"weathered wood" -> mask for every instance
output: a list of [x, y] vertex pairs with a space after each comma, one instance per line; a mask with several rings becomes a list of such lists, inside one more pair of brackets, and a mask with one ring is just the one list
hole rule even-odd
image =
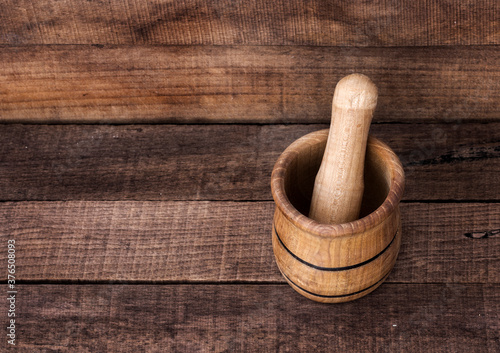
[[339, 79], [349, 73], [356, 72], [367, 74], [379, 88], [379, 101], [374, 121], [433, 121], [498, 119], [500, 104], [500, 47], [398, 48], [252, 47], [216, 47], [199, 46], [169, 47], [155, 46], [100, 47], [63, 45], [59, 46], [38, 46], [0, 47], [0, 122], [111, 122], [115, 123], [140, 122], [257, 122], [261, 123], [284, 122], [329, 122], [333, 90]]
[[[307, 133], [328, 127], [324, 125], [154, 125], [110, 126], [88, 125], [3, 125], [0, 132], [0, 200], [272, 200], [270, 189], [271, 170], [278, 157], [289, 144]], [[476, 124], [457, 124], [374, 124], [370, 132], [385, 142], [400, 156], [406, 171], [406, 186], [404, 200], [500, 200], [500, 152], [498, 134], [500, 123]]]
[[[275, 263], [271, 243], [271, 226], [274, 209], [274, 202], [87, 202], [5, 202], [0, 204], [0, 240], [16, 239], [17, 273], [18, 280], [55, 281], [221, 282], [285, 283]], [[402, 203], [401, 207], [402, 217], [402, 244], [398, 260], [387, 282], [424, 283], [500, 283], [500, 223], [500, 203], [454, 204]], [[0, 252], [0, 261], [6, 262], [7, 251]], [[6, 270], [1, 276], [5, 280]]]
[[388, 2], [326, 2], [319, 0], [304, 2], [296, 0], [267, 0], [256, 2], [244, 2], [197, 0], [171, 1], [161, 0], [135, 1], [62, 1], [39, 0], [34, 2], [25, 0], [1, 0], [0, 5], [0, 43], [17, 45], [26, 44], [161, 44], [187, 45], [200, 44], [223, 45], [243, 44], [256, 45], [277, 45], [286, 44], [340, 46], [409, 46], [492, 44], [500, 44], [499, 2], [494, 0], [430, 2], [426, 0], [404, 0]]
[[303, 298], [284, 285], [70, 285], [20, 285], [18, 289], [17, 306], [18, 319], [17, 344], [19, 349], [32, 352], [48, 349], [69, 352], [139, 352], [279, 352], [283, 351], [396, 352], [497, 352], [499, 347], [500, 302], [498, 285], [422, 284], [388, 284], [356, 302], [334, 305], [321, 305]]

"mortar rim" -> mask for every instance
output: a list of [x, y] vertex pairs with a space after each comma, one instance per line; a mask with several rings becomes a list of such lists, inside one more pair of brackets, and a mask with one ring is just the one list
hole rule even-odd
[[379, 139], [370, 134], [367, 145], [377, 148], [374, 151], [381, 156], [384, 161], [388, 161], [388, 169], [390, 173], [390, 183], [389, 192], [380, 206], [371, 213], [361, 218], [354, 221], [335, 225], [320, 223], [306, 216], [298, 211], [289, 200], [286, 194], [284, 185], [285, 175], [287, 168], [296, 157], [301, 146], [306, 145], [315, 140], [319, 143], [327, 140], [329, 129], [324, 129], [309, 133], [296, 140], [290, 145], [285, 150], [279, 157], [274, 166], [271, 178], [271, 191], [276, 205], [287, 219], [298, 228], [311, 234], [321, 237], [337, 238], [337, 237], [357, 235], [377, 226], [394, 213], [400, 202], [404, 191], [405, 181], [404, 171], [400, 160], [390, 147]]

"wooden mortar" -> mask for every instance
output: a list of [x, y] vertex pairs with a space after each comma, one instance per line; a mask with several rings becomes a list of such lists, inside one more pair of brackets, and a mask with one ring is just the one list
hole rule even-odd
[[364, 187], [359, 218], [353, 221], [337, 224], [320, 223], [308, 217], [315, 180], [322, 161], [328, 137], [329, 130], [321, 130], [307, 135], [292, 143], [277, 160], [272, 173], [271, 188], [276, 207], [274, 216], [272, 235], [273, 249], [278, 267], [285, 278], [294, 289], [306, 297], [316, 301], [329, 303], [350, 301], [366, 295], [375, 289], [386, 279], [396, 260], [401, 242], [401, 231], [399, 205], [404, 187], [404, 171], [398, 158], [390, 148], [378, 139], [371, 136], [367, 140], [363, 175]]

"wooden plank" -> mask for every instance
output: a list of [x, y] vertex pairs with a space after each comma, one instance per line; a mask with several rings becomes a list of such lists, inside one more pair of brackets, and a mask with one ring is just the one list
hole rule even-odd
[[[270, 189], [270, 175], [277, 158], [291, 142], [308, 133], [328, 126], [322, 125], [121, 125], [114, 126], [84, 125], [3, 125], [0, 134], [0, 200], [265, 200], [272, 200]], [[389, 144], [402, 159], [407, 175], [404, 200], [500, 200], [500, 142], [498, 138], [500, 123], [476, 124], [374, 124], [370, 132]]]
[[264, 123], [287, 122], [329, 122], [331, 102], [335, 85], [341, 77], [353, 72], [367, 73], [379, 87], [379, 103], [374, 121], [442, 121], [499, 119], [500, 105], [500, 47], [398, 48], [250, 47], [163, 46], [107, 47], [59, 45], [55, 46], [0, 46], [0, 122], [90, 122], [94, 123], [165, 122], [253, 122]]
[[31, 351], [54, 350], [96, 352], [112, 351], [129, 352], [230, 352], [321, 351], [364, 352], [498, 352], [500, 337], [500, 306], [498, 285], [422, 284], [390, 284], [357, 301], [338, 305], [324, 305], [307, 300], [285, 285], [49, 285], [19, 285], [16, 306], [18, 317], [17, 348]]
[[[7, 202], [0, 204], [0, 238], [3, 244], [9, 239], [15, 239], [17, 259], [17, 279], [30, 281], [59, 281], [220, 282], [285, 283], [275, 264], [271, 243], [271, 228], [274, 206], [272, 202], [89, 202]], [[403, 233], [400, 255], [392, 274], [388, 278], [388, 282], [421, 283], [500, 283], [500, 249], [497, 245], [500, 238], [500, 203], [453, 204], [405, 203], [401, 205]], [[1, 252], [0, 261], [6, 262], [7, 252]], [[6, 279], [6, 271], [1, 278]]]
[[493, 44], [500, 44], [499, 2], [494, 0], [483, 0], [471, 2], [451, 0], [444, 3], [425, 0], [408, 0], [373, 2], [349, 2], [333, 3], [316, 0], [305, 3], [297, 0], [288, 1], [264, 0], [257, 2], [245, 2], [194, 0], [173, 1], [160, 0], [95, 2], [68, 1], [60, 2], [41, 0], [35, 2], [24, 0], [1, 0], [0, 5], [0, 43], [16, 45], [23, 44], [109, 44], [232, 45], [236, 44], [257, 45], [268, 45], [373, 46], [409, 46]]
[[498, 133], [500, 129], [500, 124], [464, 124], [459, 121], [449, 125], [436, 124], [414, 125], [377, 125], [372, 127], [371, 131], [393, 148], [400, 158], [404, 166], [406, 178], [405, 199], [421, 200], [425, 199], [430, 200], [448, 199], [453, 200], [498, 200], [500, 195], [500, 141]]

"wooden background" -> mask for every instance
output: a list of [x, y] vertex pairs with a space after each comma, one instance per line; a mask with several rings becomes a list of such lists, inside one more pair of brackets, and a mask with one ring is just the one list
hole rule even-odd
[[[387, 352], [500, 352], [500, 2], [493, 0], [335, 2], [267, 0], [248, 2], [195, 0], [177, 1], [49, 1], [0, 0], [0, 241], [0, 267], [6, 295], [7, 239], [16, 239], [17, 315], [17, 351], [30, 352], [285, 352], [290, 351]], [[272, 199], [269, 184], [274, 161], [289, 144], [306, 133], [327, 127], [334, 86], [340, 78], [355, 71], [369, 75], [379, 87], [380, 97], [371, 133], [388, 143], [402, 159], [407, 175], [407, 186], [402, 203], [403, 241], [397, 264], [385, 284], [371, 294], [354, 302], [337, 305], [316, 304], [295, 293], [283, 280], [274, 262], [271, 246]], [[7, 305], [0, 305], [0, 322], [7, 327]], [[8, 346], [3, 334], [2, 347]]]

